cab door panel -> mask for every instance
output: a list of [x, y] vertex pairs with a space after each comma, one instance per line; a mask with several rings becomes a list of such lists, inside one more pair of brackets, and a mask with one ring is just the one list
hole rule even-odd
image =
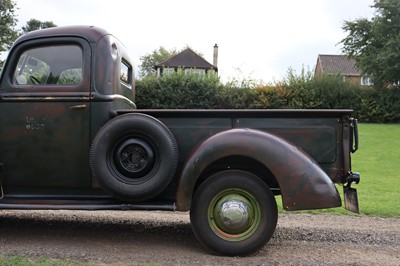
[[45, 187], [53, 188], [74, 187], [91, 187], [92, 181], [89, 164], [90, 136], [90, 100], [91, 90], [90, 82], [91, 48], [89, 43], [84, 39], [77, 37], [54, 37], [33, 40], [19, 45], [11, 50], [1, 79], [0, 96], [0, 162], [3, 166], [0, 175], [1, 181], [5, 190], [12, 187], [24, 188]]
[[0, 160], [4, 166], [2, 174], [4, 186], [39, 186], [43, 187], [90, 186], [91, 183], [88, 158], [89, 152], [90, 134], [89, 130], [90, 120], [89, 103], [77, 102], [66, 102], [50, 101], [36, 102], [23, 100], [16, 102], [2, 102], [0, 118], [4, 126], [0, 131], [0, 145], [1, 149]]

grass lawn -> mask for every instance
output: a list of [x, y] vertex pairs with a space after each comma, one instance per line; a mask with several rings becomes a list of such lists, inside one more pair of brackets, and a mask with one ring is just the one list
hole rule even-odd
[[[361, 214], [386, 217], [391, 216], [395, 216], [400, 217], [400, 124], [359, 124], [359, 150], [354, 154], [352, 154], [352, 165], [353, 171], [361, 173], [361, 180], [359, 185], [353, 185], [358, 191], [358, 195], [360, 210]], [[313, 211], [306, 211], [313, 213], [329, 213], [352, 214], [342, 207], [341, 208]], [[281, 205], [281, 199], [277, 196], [278, 205]], [[338, 187], [343, 199], [342, 187]]]
[[359, 202], [362, 214], [382, 216], [400, 216], [400, 128], [400, 124], [392, 124], [388, 125], [376, 124], [361, 124], [359, 133], [360, 139], [360, 148], [353, 156], [353, 170], [361, 173], [361, 179], [360, 183], [357, 187], [359, 194]]

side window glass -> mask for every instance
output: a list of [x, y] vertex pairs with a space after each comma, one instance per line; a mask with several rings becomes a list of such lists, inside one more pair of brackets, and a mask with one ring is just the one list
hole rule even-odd
[[28, 55], [28, 53], [24, 53], [20, 58], [18, 62], [16, 70], [14, 74], [14, 84], [20, 85], [41, 84], [46, 84], [48, 78], [50, 74], [50, 68], [47, 63], [32, 56]]
[[132, 67], [128, 65], [128, 64], [123, 61], [121, 62], [120, 71], [120, 81], [126, 86], [130, 88], [132, 79]]
[[82, 79], [82, 51], [80, 47], [76, 45], [60, 45], [58, 46], [48, 46], [30, 49], [23, 52], [18, 61], [13, 77], [13, 85], [78, 85]]

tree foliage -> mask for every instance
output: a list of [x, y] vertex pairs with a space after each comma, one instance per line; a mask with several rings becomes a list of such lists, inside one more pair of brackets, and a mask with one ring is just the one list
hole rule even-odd
[[348, 34], [341, 42], [343, 45], [343, 52], [356, 60], [356, 65], [364, 74], [372, 76], [375, 84], [379, 87], [385, 84], [397, 84], [400, 79], [400, 0], [375, 0], [374, 5], [371, 6], [376, 9], [375, 16], [371, 19], [362, 18], [345, 22], [343, 28]]
[[[0, 0], [0, 54], [3, 52], [8, 51], [15, 40], [22, 34], [35, 30], [47, 28], [57, 26], [51, 21], [42, 21], [35, 19], [30, 19], [25, 26], [24, 25], [20, 31], [16, 27], [18, 20], [16, 16], [15, 12], [17, 8], [16, 3], [12, 0]], [[0, 58], [0, 70], [3, 64], [3, 62]]]
[[0, 0], [0, 53], [8, 50], [14, 41], [18, 36], [18, 32], [16, 28], [17, 19], [15, 15], [16, 4], [11, 0]]
[[54, 27], [58, 26], [51, 21], [42, 21], [35, 19], [29, 19], [31, 20], [27, 21], [26, 25], [22, 27], [22, 33], [27, 33], [36, 30], [48, 28]]
[[[10, 0], [0, 0], [0, 53], [8, 50], [11, 46], [14, 41], [18, 36], [18, 32], [16, 28], [17, 20], [15, 14], [16, 5], [14, 1]], [[3, 62], [0, 58], [0, 70], [2, 66]]]

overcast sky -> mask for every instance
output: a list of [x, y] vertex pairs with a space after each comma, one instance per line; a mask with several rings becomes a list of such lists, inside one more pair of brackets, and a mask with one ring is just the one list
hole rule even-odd
[[213, 47], [216, 42], [219, 46], [218, 69], [223, 80], [248, 78], [270, 82], [281, 80], [291, 66], [299, 74], [302, 68], [314, 70], [318, 54], [341, 54], [341, 47], [338, 43], [346, 36], [342, 29], [344, 21], [362, 17], [371, 18], [374, 10], [370, 7], [374, 0], [258, 0], [203, 0], [199, 1], [179, 0], [113, 0], [109, 1], [91, 0], [71, 0], [65, 1], [43, 0], [14, 0], [19, 8], [16, 13], [19, 21], [18, 26], [22, 27], [29, 19], [33, 18], [43, 21], [52, 21], [59, 26], [70, 25], [94, 25], [104, 28], [123, 42], [135, 64], [139, 64], [139, 58], [162, 46], [168, 49], [177, 48], [178, 50], [188, 45], [204, 55], [205, 59], [212, 64]]

